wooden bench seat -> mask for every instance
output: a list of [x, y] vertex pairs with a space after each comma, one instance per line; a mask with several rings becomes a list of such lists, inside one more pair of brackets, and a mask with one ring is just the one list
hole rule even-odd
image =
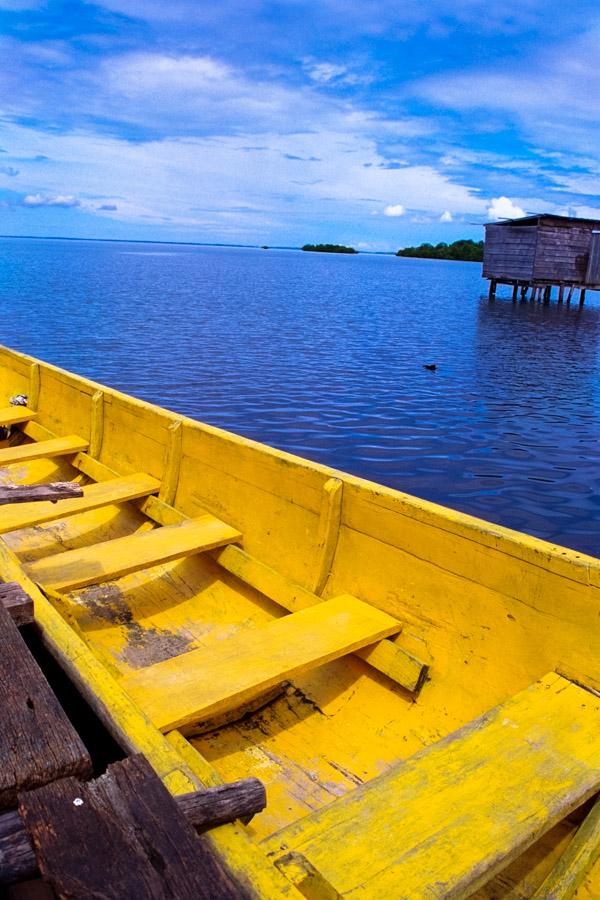
[[83, 488], [82, 498], [67, 499], [58, 503], [49, 501], [24, 503], [10, 508], [0, 510], [0, 534], [68, 517], [80, 513], [90, 511], [102, 506], [121, 503], [157, 492], [160, 487], [160, 482], [148, 475], [140, 473], [91, 484]]
[[0, 427], [5, 427], [29, 421], [36, 416], [36, 412], [22, 405], [11, 405], [7, 407], [0, 408]]
[[76, 435], [71, 435], [42, 441], [23, 444], [12, 447], [0, 449], [0, 466], [5, 466], [15, 463], [22, 463], [44, 458], [51, 458], [73, 454], [88, 448], [88, 441]]
[[242, 534], [209, 513], [177, 525], [167, 526], [68, 551], [44, 558], [24, 566], [25, 571], [31, 579], [44, 587], [62, 591], [104, 582], [137, 571], [240, 540]]
[[284, 829], [264, 843], [268, 852], [274, 854], [278, 867], [294, 875], [295, 884], [315, 877], [345, 897], [376, 898], [467, 898], [552, 827], [600, 789], [600, 698], [553, 672], [524, 691], [467, 726], [338, 801]]
[[275, 620], [261, 628], [243, 630], [209, 648], [200, 648], [152, 665], [124, 678], [120, 683], [156, 725], [164, 731], [182, 727], [219, 716], [241, 707], [287, 679], [400, 631], [402, 625], [396, 619], [351, 596], [342, 596]]

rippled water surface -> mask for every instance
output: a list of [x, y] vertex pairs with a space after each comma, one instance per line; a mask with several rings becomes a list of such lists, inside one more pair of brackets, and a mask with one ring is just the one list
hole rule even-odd
[[[599, 371], [600, 297], [589, 294], [584, 307], [486, 301], [480, 265], [365, 255], [352, 256], [171, 245], [0, 239], [0, 297], [2, 304], [2, 342], [140, 397], [275, 446], [494, 521], [600, 556]], [[423, 368], [426, 362], [438, 365], [434, 373]]]

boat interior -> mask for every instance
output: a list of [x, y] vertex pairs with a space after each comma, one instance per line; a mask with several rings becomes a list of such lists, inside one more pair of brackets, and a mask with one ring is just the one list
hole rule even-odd
[[[13, 504], [0, 509], [0, 577], [19, 580], [35, 597], [36, 617], [52, 651], [126, 748], [143, 751], [174, 794], [187, 788], [173, 773], [185, 770], [206, 785], [255, 775], [267, 786], [267, 808], [235, 833], [257, 848], [256, 857], [282, 879], [263, 896], [279, 896], [332, 897], [533, 897], [571, 842], [600, 787], [600, 561], [322, 466], [150, 405], [4, 348], [0, 352], [0, 480], [4, 485], [72, 481], [83, 485], [84, 497], [61, 501]], [[590, 869], [577, 897], [600, 896], [600, 867]]]

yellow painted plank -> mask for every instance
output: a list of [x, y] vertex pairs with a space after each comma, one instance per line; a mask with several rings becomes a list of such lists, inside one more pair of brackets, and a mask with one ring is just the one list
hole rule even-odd
[[600, 799], [597, 799], [594, 805], [581, 825], [564, 853], [534, 896], [533, 900], [570, 900], [582, 883], [588, 873], [600, 857]]
[[[35, 616], [44, 644], [68, 674], [119, 744], [129, 753], [143, 753], [172, 795], [185, 794], [200, 788], [203, 784], [204, 766], [190, 766], [187, 758], [183, 758], [176, 747], [163, 736], [125, 693], [90, 649], [23, 571], [15, 555], [0, 538], [0, 575], [4, 581], [17, 581], [34, 600]], [[212, 829], [204, 836], [238, 878], [246, 880], [250, 896], [259, 900], [302, 900], [302, 896], [285, 877], [274, 868], [261, 849], [252, 842], [241, 825], [234, 823]]]
[[146, 474], [140, 473], [89, 485], [83, 488], [83, 497], [56, 502], [36, 502], [26, 503], [0, 510], [0, 534], [19, 529], [41, 524], [98, 508], [105, 505], [121, 503], [148, 495], [159, 490], [160, 482]]
[[76, 435], [70, 435], [43, 441], [0, 449], [0, 467], [15, 463], [20, 463], [42, 458], [49, 458], [76, 453], [87, 448], [88, 441]]
[[55, 590], [65, 590], [103, 582], [133, 572], [242, 539], [237, 531], [211, 515], [207, 514], [177, 525], [168, 526], [107, 541], [87, 547], [72, 550], [39, 560], [24, 567], [28, 575], [32, 580]]
[[346, 797], [283, 830], [266, 842], [267, 848], [282, 860], [287, 853], [301, 854], [343, 896], [367, 898], [466, 898], [600, 788], [600, 698], [553, 673], [492, 711]]
[[398, 621], [353, 597], [341, 596], [300, 612], [276, 620], [259, 629], [245, 629], [209, 648], [202, 648], [165, 660], [126, 677], [122, 683], [125, 689], [139, 704], [159, 728], [166, 730], [177, 728], [236, 709], [259, 696], [273, 686], [400, 630]]
[[37, 415], [34, 411], [24, 406], [9, 406], [4, 408], [0, 408], [0, 426], [4, 426], [4, 427], [28, 421]]
[[[221, 566], [283, 607], [293, 612], [310, 607], [323, 602], [323, 598], [292, 582], [270, 567], [246, 553], [243, 549], [235, 546], [229, 546], [212, 553], [213, 557]], [[419, 691], [428, 675], [428, 666], [424, 662], [390, 640], [384, 639], [376, 644], [356, 651], [358, 655], [373, 667], [398, 683], [411, 692]]]

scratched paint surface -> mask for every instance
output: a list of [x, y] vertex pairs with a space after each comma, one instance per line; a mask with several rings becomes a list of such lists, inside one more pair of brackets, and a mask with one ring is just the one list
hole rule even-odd
[[[345, 257], [284, 251], [87, 242], [4, 240], [0, 240], [0, 296], [4, 310], [2, 342], [153, 402], [315, 460], [595, 555], [600, 554], [600, 510], [598, 336], [600, 332], [600, 298], [590, 293], [584, 307], [514, 305], [505, 299], [488, 305], [479, 265], [363, 255]], [[436, 372], [425, 371], [423, 363], [437, 363]]]

